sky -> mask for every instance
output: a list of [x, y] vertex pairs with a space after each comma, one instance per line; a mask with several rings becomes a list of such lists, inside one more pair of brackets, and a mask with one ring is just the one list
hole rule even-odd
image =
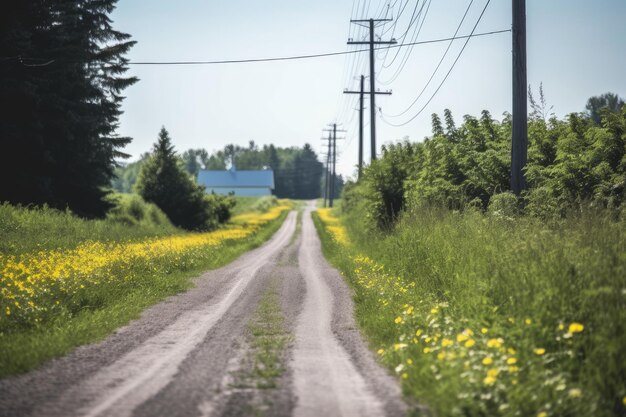
[[[134, 138], [125, 150], [133, 160], [151, 148], [162, 125], [169, 130], [177, 151], [201, 147], [212, 153], [230, 143], [246, 145], [252, 140], [260, 146], [271, 143], [283, 147], [311, 144], [320, 154], [326, 150], [322, 131], [334, 122], [347, 131], [338, 143], [337, 171], [346, 176], [354, 175], [358, 152], [358, 95], [343, 95], [344, 88], [358, 90], [358, 76], [369, 75], [367, 51], [354, 54], [303, 60], [221, 65], [163, 66], [132, 65], [128, 73], [141, 80], [126, 90], [118, 134]], [[424, 41], [452, 37], [459, 26], [458, 35], [468, 35], [477, 22], [476, 33], [511, 29], [511, 0], [491, 0], [479, 22], [486, 0], [186, 0], [177, 2], [161, 0], [121, 0], [111, 16], [115, 29], [131, 34], [137, 44], [127, 56], [132, 62], [246, 59], [291, 56], [362, 49], [367, 47], [346, 45], [347, 38], [363, 39], [369, 31], [348, 22], [352, 19], [387, 17], [395, 21], [379, 23], [375, 33], [383, 40]], [[477, 117], [484, 108], [500, 120], [503, 112], [511, 112], [511, 32], [471, 38], [460, 55], [466, 39], [405, 47], [376, 53], [376, 87], [382, 91], [391, 90], [391, 96], [376, 96], [378, 153], [382, 144], [407, 139], [418, 142], [431, 133], [431, 114], [450, 108], [458, 124], [466, 113]], [[536, 93], [541, 82], [546, 97], [558, 117], [583, 110], [589, 97], [610, 91], [626, 98], [626, 24], [626, 0], [527, 0], [528, 81]], [[365, 110], [365, 161], [370, 161], [369, 110]], [[443, 84], [443, 79], [458, 55], [458, 61]], [[434, 71], [449, 46], [438, 71]]]

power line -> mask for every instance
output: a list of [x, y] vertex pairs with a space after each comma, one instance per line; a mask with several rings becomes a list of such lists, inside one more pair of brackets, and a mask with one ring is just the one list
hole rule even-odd
[[[396, 71], [389, 80], [380, 83], [387, 85], [395, 81], [403, 70], [407, 63], [413, 50], [413, 46], [411, 46], [405, 53], [399, 66]], [[429, 0], [421, 22], [420, 24], [418, 15], [418, 25], [414, 31], [414, 34], [412, 38], [412, 43], [418, 39], [423, 27], [429, 12], [432, 1], [433, 0]], [[420, 16], [422, 12], [420, 9]]]
[[[447, 48], [441, 58], [438, 64], [425, 85], [419, 94], [409, 106], [405, 110], [400, 113], [393, 115], [386, 115], [387, 117], [391, 117], [393, 118], [401, 116], [405, 114], [416, 104], [428, 87], [442, 64], [454, 41], [450, 41]], [[471, 0], [461, 20], [458, 25], [456, 30], [453, 36], [457, 35], [472, 5], [474, 0]]]
[[[356, 54], [364, 52], [369, 52], [369, 49], [359, 49], [350, 51], [352, 50], [316, 54], [300, 55], [280, 57], [247, 59], [229, 60], [195, 61], [130, 61], [127, 65], [209, 65], [232, 64], [295, 60], [310, 59], [345, 55]], [[401, 45], [392, 45], [374, 48], [376, 50], [381, 50], [389, 48], [399, 48], [425, 44], [429, 44], [459, 39], [466, 39], [511, 32], [511, 29], [505, 29], [453, 37], [434, 39], [416, 42], [408, 43]], [[0, 60], [10, 60], [15, 59], [14, 57], [0, 57]], [[55, 62], [68, 62], [66, 61], [56, 60]]]
[[419, 116], [425, 109], [439, 91], [449, 76], [465, 49], [475, 30], [482, 18], [491, 0], [487, 0], [487, 1], [479, 17], [470, 34], [467, 38], [461, 50], [447, 73], [435, 91], [421, 109], [412, 117], [407, 121], [403, 123], [398, 124], [392, 123], [382, 118], [386, 123], [392, 126], [397, 127], [403, 126], [409, 123]]

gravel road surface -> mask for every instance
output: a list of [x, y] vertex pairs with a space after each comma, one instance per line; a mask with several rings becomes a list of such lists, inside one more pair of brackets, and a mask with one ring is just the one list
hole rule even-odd
[[[309, 204], [303, 216], [301, 228], [296, 227], [297, 215], [292, 211], [276, 234], [264, 245], [245, 254], [227, 266], [204, 274], [195, 280], [195, 287], [187, 292], [171, 297], [145, 311], [140, 318], [121, 328], [100, 343], [80, 347], [67, 356], [50, 361], [38, 369], [26, 374], [0, 380], [0, 416], [87, 416], [91, 417], [166, 416], [324, 416], [399, 416], [407, 414], [397, 383], [377, 364], [374, 356], [366, 347], [354, 323], [350, 292], [339, 273], [328, 265], [322, 254], [320, 244], [310, 214], [314, 204]], [[259, 313], [261, 299], [277, 300], [270, 316]], [[266, 324], [271, 333], [258, 335], [266, 316], [276, 322]], [[274, 340], [286, 341], [273, 350], [267, 350]], [[278, 372], [268, 372], [268, 366], [275, 366]], [[271, 302], [261, 303], [267, 311]], [[268, 356], [274, 365], [266, 363]]]

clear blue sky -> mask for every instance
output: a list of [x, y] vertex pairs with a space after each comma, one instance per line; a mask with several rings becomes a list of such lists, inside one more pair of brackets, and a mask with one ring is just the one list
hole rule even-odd
[[[294, 146], [310, 142], [318, 151], [322, 150], [322, 129], [334, 120], [348, 128], [347, 138], [339, 147], [338, 172], [351, 175], [357, 160], [357, 133], [356, 96], [343, 96], [342, 89], [359, 87], [354, 77], [366, 72], [367, 55], [362, 52], [360, 61], [355, 55], [296, 61], [210, 66], [133, 66], [129, 72], [141, 81], [127, 90], [119, 132], [135, 139], [125, 150], [134, 157], [150, 149], [162, 124], [169, 130], [179, 151], [199, 147], [214, 151], [229, 143], [245, 145], [252, 140], [261, 145]], [[328, 0], [306, 1], [282, 0], [188, 0], [177, 2], [158, 0], [128, 0], [120, 2], [112, 17], [116, 29], [130, 33], [138, 43], [128, 55], [132, 61], [208, 60], [271, 57], [347, 50], [347, 36], [358, 38], [366, 33], [348, 24], [350, 17], [367, 18], [379, 15], [387, 4], [395, 5], [390, 14], [396, 17], [406, 0]], [[610, 91], [626, 97], [626, 0], [527, 0], [528, 68], [529, 83], [536, 88], [542, 81], [547, 99], [558, 116], [583, 110], [588, 97]], [[511, 109], [511, 34], [505, 33], [471, 40], [448, 79], [421, 115], [403, 127], [392, 127], [377, 119], [379, 144], [403, 139], [420, 140], [430, 133], [430, 114], [450, 108], [459, 123], [465, 114], [478, 115], [483, 108], [497, 117]], [[393, 89], [393, 96], [379, 96], [377, 104], [385, 114], [396, 114], [405, 110], [423, 88], [448, 44], [415, 45], [398, 77], [388, 85], [378, 84], [379, 89]], [[452, 36], [471, 0], [432, 0], [417, 41]], [[492, 0], [477, 28], [477, 32], [506, 29], [511, 27], [511, 0]], [[387, 119], [393, 122], [405, 122], [426, 103], [455, 59], [464, 42], [458, 39], [453, 44], [439, 71], [416, 105], [401, 117]], [[378, 54], [377, 77], [384, 82], [392, 79], [403, 59], [403, 51], [392, 64], [392, 51], [384, 62], [384, 53]], [[459, 32], [469, 34], [487, 0], [475, 0]], [[418, 0], [409, 0], [393, 35], [398, 38], [406, 29]], [[388, 24], [377, 29], [381, 34], [391, 28]]]

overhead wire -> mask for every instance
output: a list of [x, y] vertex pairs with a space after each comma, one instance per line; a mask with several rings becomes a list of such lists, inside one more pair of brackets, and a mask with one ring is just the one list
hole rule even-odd
[[[403, 111], [399, 113], [392, 115], [387, 114], [384, 116], [394, 118], [399, 117], [405, 114], [416, 104], [428, 87], [438, 71], [441, 66], [451, 47], [455, 40], [451, 40], [448, 45], [435, 69], [426, 83], [418, 95], [408, 107]], [[463, 24], [474, 1], [475, 0], [470, 0], [470, 1], [454, 33], [453, 38], [457, 35]]]
[[[410, 19], [406, 29], [404, 33], [397, 38], [399, 41], [401, 46], [405, 44], [408, 33], [420, 16], [426, 3], [426, 0], [422, 3], [422, 7], [419, 9], [419, 13], [417, 13], [418, 8], [421, 2], [418, 0], [415, 5]], [[390, 62], [387, 66], [387, 56], [383, 61], [380, 68], [388, 68], [393, 65], [395, 61], [399, 55], [402, 50], [398, 49]], [[407, 0], [406, 4], [410, 3]]]
[[[369, 49], [359, 49], [352, 51], [341, 51], [325, 53], [279, 57], [230, 60], [196, 61], [129, 61], [127, 65], [207, 65], [230, 64], [244, 63], [265, 62], [281, 61], [288, 60], [298, 60], [356, 54], [364, 52], [369, 52]], [[375, 47], [374, 50], [378, 50], [388, 48], [408, 47], [418, 45], [429, 44], [448, 41], [455, 39], [465, 39], [492, 35], [511, 32], [511, 29], [505, 29], [453, 37], [440, 38], [414, 42], [401, 45], [390, 45], [382, 47]], [[54, 62], [62, 62], [60, 59]]]
[[[405, 51], [405, 53], [400, 64], [391, 78], [385, 81], [379, 80], [380, 84], [388, 85], [395, 81], [403, 70], [407, 63], [414, 48], [415, 47], [411, 46]], [[428, 0], [428, 4], [424, 13], [424, 15], [421, 21], [416, 27], [412, 40], [409, 44], [415, 44], [421, 32], [429, 12], [432, 0]], [[420, 12], [421, 15], [421, 9]]]
[[425, 109], [432, 100], [440, 90], [443, 85], [448, 78], [453, 69], [463, 53], [473, 35], [485, 12], [490, 3], [491, 0], [487, 0], [487, 1], [479, 17], [470, 34], [467, 38], [462, 48], [443, 79], [437, 88], [428, 100], [417, 113], [404, 123], [400, 123], [398, 124], [389, 122], [383, 116], [382, 119], [383, 121], [391, 126], [398, 127], [403, 126], [409, 123], [419, 116]]

